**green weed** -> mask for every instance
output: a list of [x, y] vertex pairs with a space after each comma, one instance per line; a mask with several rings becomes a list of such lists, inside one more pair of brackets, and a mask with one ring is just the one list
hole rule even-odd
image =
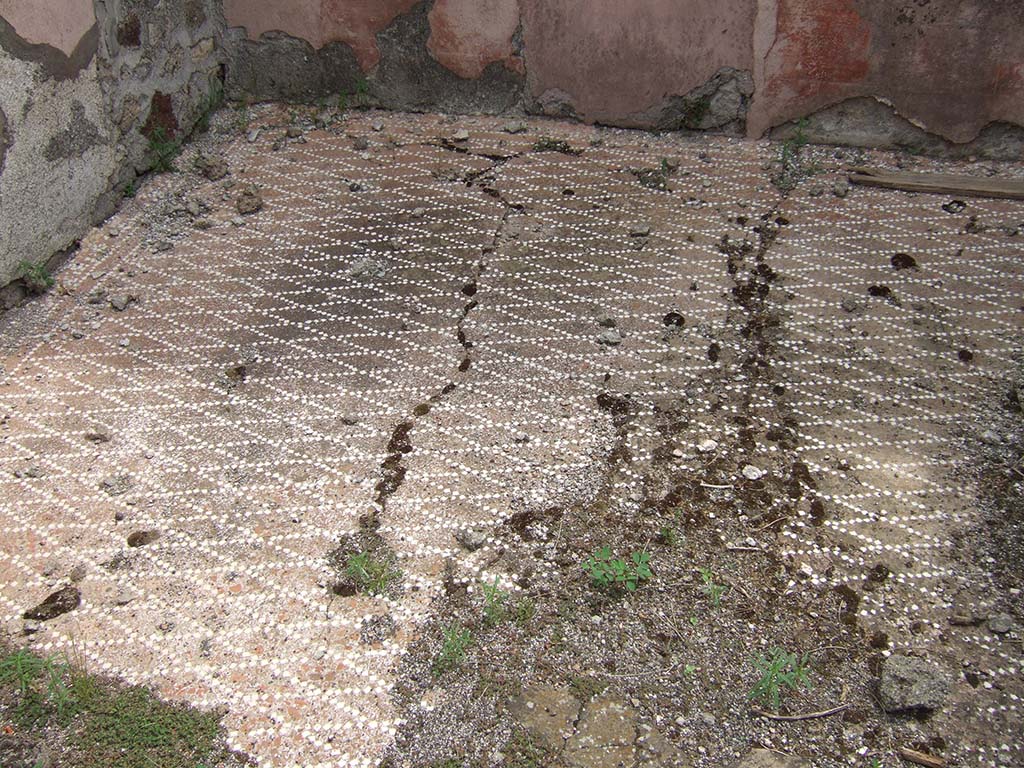
[[143, 688], [120, 686], [93, 676], [73, 666], [62, 656], [40, 657], [23, 649], [9, 652], [0, 659], [0, 689], [6, 701], [16, 701], [8, 711], [0, 710], [0, 717], [34, 733], [56, 733], [62, 749], [69, 755], [67, 764], [88, 768], [192, 768], [198, 765], [219, 763], [222, 750], [217, 745], [219, 737], [219, 717], [189, 708], [165, 704]]
[[783, 689], [795, 691], [802, 687], [810, 688], [808, 654], [801, 656], [776, 647], [771, 649], [768, 656], [761, 655], [751, 663], [762, 674], [748, 695], [749, 700], [761, 699], [768, 703], [773, 711], [777, 711], [780, 704], [781, 693]]
[[472, 643], [472, 635], [470, 630], [457, 623], [452, 623], [443, 629], [443, 640], [441, 648], [433, 663], [432, 670], [436, 677], [460, 666], [465, 659], [466, 651]]
[[400, 576], [400, 572], [392, 566], [388, 560], [377, 556], [369, 550], [365, 550], [349, 557], [344, 572], [360, 591], [371, 594], [378, 595], [385, 593], [389, 585]]
[[527, 596], [520, 599], [516, 604], [513, 610], [513, 618], [516, 623], [520, 625], [526, 625], [533, 619], [536, 614], [536, 606], [534, 602], [530, 597]]
[[589, 573], [594, 584], [600, 587], [623, 587], [630, 592], [635, 591], [642, 582], [651, 578], [653, 574], [650, 568], [650, 553], [634, 551], [629, 560], [613, 557], [610, 547], [605, 546], [599, 549], [582, 563], [583, 569]]
[[496, 575], [492, 584], [483, 583], [482, 590], [484, 597], [483, 611], [485, 624], [490, 627], [496, 626], [506, 618], [508, 612], [507, 607], [508, 594], [498, 587], [498, 579]]
[[24, 259], [19, 262], [18, 267], [19, 273], [31, 293], [36, 294], [41, 294], [54, 285], [54, 279], [44, 263], [34, 263], [28, 260]]
[[713, 574], [711, 570], [706, 568], [699, 568], [703, 584], [703, 589], [714, 607], [719, 607], [721, 603], [722, 598], [728, 589], [726, 585], [715, 583]]
[[149, 154], [153, 169], [159, 173], [175, 170], [174, 161], [181, 149], [180, 141], [171, 138], [164, 127], [158, 125], [151, 132], [148, 138], [149, 146]]

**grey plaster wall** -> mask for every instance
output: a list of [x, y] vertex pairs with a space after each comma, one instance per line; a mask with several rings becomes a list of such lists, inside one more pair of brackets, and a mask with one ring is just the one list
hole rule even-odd
[[[159, 126], [171, 140], [185, 137], [221, 92], [223, 17], [219, 0], [186, 0], [179, 2], [140, 0], [84, 0], [76, 10], [82, 32], [78, 41], [68, 40], [67, 23], [49, 39], [45, 19], [57, 26], [71, 4], [54, 0], [35, 0], [34, 7], [12, 20], [0, 16], [0, 286], [18, 277], [23, 262], [44, 263], [74, 244], [87, 229], [114, 211], [128, 184], [151, 165], [149, 135]], [[11, 2], [6, 7], [16, 17], [19, 4]], [[3, 300], [13, 300], [9, 290]]]

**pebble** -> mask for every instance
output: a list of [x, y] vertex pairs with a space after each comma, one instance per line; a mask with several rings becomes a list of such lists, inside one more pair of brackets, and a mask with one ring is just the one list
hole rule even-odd
[[289, 138], [297, 138], [301, 136], [303, 132], [301, 128], [297, 126], [289, 126], [286, 131], [286, 136]]
[[371, 127], [373, 131], [378, 132], [383, 130], [384, 126], [383, 122], [379, 120], [372, 122]]
[[988, 622], [988, 627], [991, 632], [998, 634], [1005, 634], [1010, 632], [1013, 628], [1013, 618], [1008, 614], [1002, 613], [989, 617]]
[[751, 464], [747, 464], [741, 469], [742, 474], [746, 479], [754, 481], [761, 479], [765, 475], [765, 471]]
[[130, 294], [113, 294], [109, 300], [110, 306], [115, 310], [120, 312], [125, 310], [131, 302], [135, 301], [135, 297]]
[[517, 134], [525, 132], [527, 128], [525, 124], [521, 122], [509, 122], [504, 125], [502, 130], [507, 133], [512, 134]]
[[455, 132], [452, 136], [452, 140], [456, 142], [465, 142], [469, 140], [470, 136], [469, 132], [464, 129]]
[[123, 348], [126, 348], [130, 346], [130, 341], [126, 338], [122, 338], [119, 342], [119, 346]]
[[257, 129], [250, 130], [247, 135], [247, 141], [250, 143], [254, 143], [259, 138], [260, 132], [260, 128], [255, 128]]
[[718, 449], [718, 443], [712, 439], [706, 439], [697, 444], [697, 451], [701, 453], [711, 453]]
[[651, 227], [649, 224], [636, 224], [631, 226], [629, 232], [630, 236], [637, 237], [645, 237], [650, 235]]
[[353, 141], [353, 149], [357, 151], [366, 151], [369, 147], [369, 141], [365, 137], [356, 137]]
[[841, 179], [834, 182], [832, 190], [836, 197], [841, 199], [847, 197], [850, 189], [850, 183], [845, 179]]
[[623, 338], [621, 333], [615, 328], [608, 328], [598, 335], [598, 343], [608, 346], [617, 346], [622, 342]]

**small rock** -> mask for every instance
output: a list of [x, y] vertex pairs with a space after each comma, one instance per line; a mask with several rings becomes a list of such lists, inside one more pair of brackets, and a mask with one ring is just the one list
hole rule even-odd
[[297, 138], [303, 135], [303, 132], [301, 128], [297, 126], [289, 126], [286, 130], [286, 136], [289, 138]]
[[916, 711], [931, 711], [941, 706], [949, 690], [949, 680], [941, 670], [923, 659], [896, 654], [886, 659], [883, 663], [879, 685], [879, 695], [883, 709], [889, 713]]
[[462, 129], [455, 132], [452, 136], [452, 141], [461, 143], [468, 141], [470, 137], [469, 131]]
[[511, 134], [517, 134], [525, 132], [527, 130], [527, 126], [521, 122], [509, 122], [504, 125], [502, 129], [505, 132]]
[[112, 476], [108, 477], [101, 481], [100, 488], [111, 496], [118, 496], [128, 492], [132, 485], [132, 480], [130, 475], [124, 475]]
[[128, 348], [130, 345], [130, 340], [127, 338], [121, 338], [118, 343], [120, 347], [124, 348]]
[[263, 199], [261, 194], [256, 186], [252, 184], [248, 184], [243, 186], [235, 200], [235, 207], [239, 214], [244, 215], [248, 215], [258, 212], [263, 206]]
[[366, 151], [369, 147], [369, 142], [366, 137], [358, 136], [353, 141], [353, 149], [357, 151]]
[[28, 635], [35, 634], [42, 630], [44, 626], [42, 622], [34, 620], [26, 620], [23, 624], [23, 634]]
[[741, 472], [744, 477], [749, 480], [754, 481], [761, 479], [765, 475], [765, 471], [751, 464], [747, 464], [742, 468]]
[[123, 311], [127, 308], [129, 304], [135, 301], [135, 297], [130, 294], [119, 293], [111, 296], [109, 300], [110, 306], [116, 311]]
[[618, 346], [624, 338], [617, 328], [608, 328], [599, 334], [597, 341], [600, 344], [608, 346]]
[[170, 241], [166, 240], [160, 240], [155, 243], [153, 247], [154, 252], [163, 252], [171, 249], [173, 245]]
[[834, 182], [832, 189], [834, 196], [841, 199], [847, 197], [850, 189], [850, 183], [845, 179], [839, 179]]
[[813, 185], [808, 188], [807, 193], [809, 197], [815, 198], [823, 196], [824, 191], [824, 187], [817, 185]]
[[142, 531], [136, 531], [128, 535], [126, 542], [129, 547], [136, 548], [148, 545], [158, 540], [161, 536], [160, 532], [155, 530], [144, 530]]
[[383, 121], [377, 120], [372, 123], [371, 127], [373, 131], [378, 132], [382, 131], [384, 127]]
[[260, 128], [255, 128], [257, 129], [250, 130], [247, 135], [247, 140], [249, 143], [253, 143], [257, 141], [259, 137], [260, 133]]
[[351, 182], [349, 185], [349, 190], [352, 192], [359, 192], [363, 190], [363, 186], [358, 182]]
[[81, 592], [75, 587], [69, 585], [47, 596], [40, 604], [24, 613], [23, 618], [27, 620], [47, 621], [77, 608], [81, 603]]
[[465, 528], [457, 531], [455, 535], [456, 540], [468, 551], [471, 552], [478, 550], [486, 543], [486, 533], [478, 529], [469, 528]]
[[195, 168], [207, 179], [211, 181], [217, 181], [225, 177], [228, 172], [228, 166], [226, 161], [222, 157], [210, 156], [200, 153], [194, 162]]
[[997, 634], [1007, 634], [1013, 629], [1014, 625], [1013, 618], [1008, 614], [1003, 613], [992, 616], [990, 616], [987, 623], [990, 631]]
[[530, 435], [524, 432], [520, 432], [515, 435], [513, 439], [516, 443], [524, 444], [530, 442]]
[[841, 307], [845, 312], [852, 313], [858, 311], [862, 306], [861, 302], [851, 297], [847, 297], [842, 300]]
[[645, 237], [649, 236], [651, 232], [651, 228], [649, 224], [644, 223], [642, 224], [636, 224], [630, 227], [629, 234], [632, 237]]
[[243, 218], [239, 216], [231, 217], [231, 224], [236, 227], [240, 227], [245, 225], [245, 222]]
[[126, 587], [120, 586], [112, 599], [113, 604], [119, 606], [127, 605], [133, 601], [135, 597]]
[[100, 431], [85, 433], [84, 437], [87, 441], [99, 444], [100, 443], [105, 443], [110, 442], [110, 436], [107, 432]]
[[414, 218], [420, 218], [425, 215], [426, 209], [422, 207], [417, 207], [412, 210], [411, 215]]
[[717, 450], [718, 444], [714, 439], [706, 439], [697, 444], [697, 451], [701, 453], [711, 453]]
[[617, 325], [617, 321], [612, 315], [605, 313], [600, 313], [596, 316], [596, 320], [599, 326], [605, 328], [615, 328]]
[[348, 274], [353, 277], [375, 277], [377, 278], [384, 277], [387, 271], [387, 266], [382, 262], [366, 256], [355, 261], [348, 270]]

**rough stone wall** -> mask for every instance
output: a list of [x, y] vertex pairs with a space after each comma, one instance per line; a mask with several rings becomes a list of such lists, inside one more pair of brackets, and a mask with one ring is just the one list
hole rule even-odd
[[171, 141], [187, 134], [220, 90], [223, 18], [219, 0], [189, 0], [155, 3], [150, 0], [0, 0], [0, 286], [17, 277], [20, 262], [42, 263], [72, 245], [90, 225], [112, 213], [126, 186], [152, 163], [147, 135], [161, 126]]

